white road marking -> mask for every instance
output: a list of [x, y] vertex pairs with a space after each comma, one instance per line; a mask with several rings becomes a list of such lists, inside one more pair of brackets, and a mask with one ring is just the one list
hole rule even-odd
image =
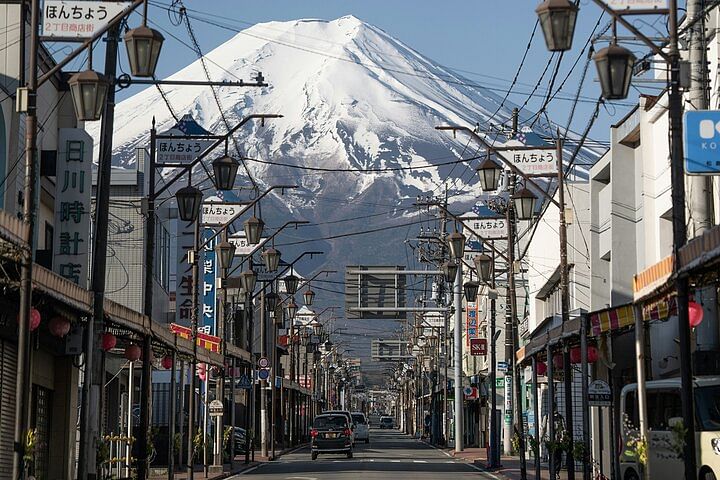
[[253, 472], [259, 468], [260, 468], [261, 465], [257, 465], [241, 472], [240, 475], [245, 475]]
[[413, 460], [413, 463], [427, 463], [427, 461], [425, 460]]

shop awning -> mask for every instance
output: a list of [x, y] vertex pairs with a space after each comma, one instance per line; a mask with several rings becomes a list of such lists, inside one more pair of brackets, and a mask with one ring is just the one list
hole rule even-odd
[[598, 336], [604, 333], [626, 327], [634, 324], [635, 320], [634, 308], [633, 304], [627, 304], [616, 307], [602, 310], [590, 313], [590, 327], [589, 336]]
[[674, 255], [669, 255], [662, 260], [640, 272], [635, 275], [633, 279], [633, 283], [634, 301], [637, 303], [658, 295], [665, 293], [671, 286], [669, 282], [675, 270], [676, 264]]

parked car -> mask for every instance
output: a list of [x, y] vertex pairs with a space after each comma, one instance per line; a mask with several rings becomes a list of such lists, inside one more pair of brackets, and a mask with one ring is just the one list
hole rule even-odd
[[329, 410], [322, 413], [325, 414], [337, 414], [344, 415], [347, 419], [351, 430], [352, 436], [352, 442], [354, 446], [355, 440], [355, 427], [352, 416], [351, 412], [346, 410]]
[[394, 421], [393, 417], [385, 416], [380, 418], [380, 428], [383, 429], [393, 429], [395, 428]]
[[235, 453], [242, 453], [246, 452], [247, 442], [246, 430], [240, 427], [235, 427], [234, 433]]
[[[648, 461], [652, 478], [684, 478], [684, 463], [675, 449], [677, 430], [682, 424], [681, 381], [679, 377], [646, 382], [646, 397], [649, 438]], [[715, 480], [720, 473], [720, 377], [705, 377], [699, 376], [694, 378], [696, 430], [695, 438], [696, 446], [696, 462], [699, 480]], [[625, 385], [620, 394], [620, 408], [622, 417], [629, 428], [621, 428], [620, 462], [621, 478], [625, 480], [637, 480], [641, 478], [633, 452], [628, 450], [628, 441], [636, 434], [639, 423], [637, 407], [637, 383]]]
[[314, 418], [312, 428], [310, 432], [311, 440], [311, 459], [315, 461], [320, 453], [342, 454], [346, 454], [347, 458], [353, 458], [353, 434], [350, 423], [345, 415], [341, 413], [324, 413]]
[[355, 425], [355, 429], [354, 433], [356, 441], [364, 441], [366, 444], [369, 443], [370, 438], [369, 431], [369, 422], [367, 418], [364, 413], [360, 412], [352, 412], [352, 418]]

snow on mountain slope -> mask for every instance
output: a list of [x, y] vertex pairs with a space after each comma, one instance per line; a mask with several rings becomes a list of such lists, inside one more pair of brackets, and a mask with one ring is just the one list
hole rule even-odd
[[[249, 161], [248, 165], [255, 177], [265, 185], [296, 179], [310, 192], [337, 191], [353, 197], [366, 191], [379, 181], [392, 184], [401, 198], [413, 198], [418, 194], [431, 191], [448, 175], [453, 179], [461, 177], [455, 187], [476, 183], [472, 173], [463, 166], [443, 165], [436, 168], [407, 168], [450, 162], [462, 154], [467, 158], [477, 150], [472, 146], [465, 150], [467, 139], [459, 136], [456, 141], [446, 132], [437, 132], [434, 127], [441, 124], [486, 125], [490, 119], [495, 125], [509, 120], [512, 105], [507, 105], [494, 116], [502, 99], [488, 90], [466, 86], [467, 81], [421, 55], [383, 31], [352, 16], [347, 16], [331, 21], [313, 19], [259, 24], [241, 32], [206, 55], [212, 80], [249, 80], [261, 71], [270, 86], [265, 88], [220, 87], [219, 93], [221, 104], [231, 124], [251, 113], [281, 113], [283, 118], [269, 121], [264, 128], [257, 123], [243, 127], [236, 136], [245, 155], [265, 161], [327, 169], [397, 169], [369, 174], [309, 172], [283, 166]], [[133, 148], [147, 144], [151, 118], [155, 116], [160, 133], [175, 123], [157, 90], [151, 87], [120, 103], [116, 109], [114, 151], [116, 164], [127, 167], [135, 161]], [[226, 131], [209, 87], [165, 86], [168, 100], [178, 114], [190, 113], [208, 130], [219, 133]], [[194, 62], [168, 78], [203, 80], [205, 75], [199, 60]], [[99, 125], [89, 125], [90, 134], [97, 135]]]

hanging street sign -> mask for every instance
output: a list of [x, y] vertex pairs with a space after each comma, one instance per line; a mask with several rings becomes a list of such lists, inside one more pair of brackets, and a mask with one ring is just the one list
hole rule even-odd
[[612, 402], [612, 393], [609, 384], [602, 380], [594, 380], [588, 387], [588, 404], [591, 406], [610, 406]]
[[668, 9], [668, 0], [607, 0], [608, 6], [614, 10], [627, 10], [650, 9]]
[[690, 175], [720, 175], [720, 111], [698, 110], [700, 111], [687, 111], [684, 116], [684, 145], [685, 167], [686, 173]]
[[503, 152], [503, 156], [507, 159], [518, 169], [524, 174], [531, 176], [556, 174], [558, 169], [555, 150], [538, 148], [536, 149], [528, 149], [508, 150]]
[[[469, 225], [476, 233], [486, 240], [507, 238], [507, 225], [504, 218], [491, 218], [477, 219], [478, 218], [470, 220]], [[470, 238], [477, 238], [473, 236]]]
[[211, 417], [221, 417], [224, 412], [224, 407], [222, 401], [216, 399], [210, 402], [208, 406], [208, 412]]
[[255, 250], [259, 248], [263, 245], [268, 241], [268, 237], [262, 237], [257, 245], [248, 244], [246, 236], [244, 232], [238, 232], [228, 237], [228, 241], [234, 245], [236, 249], [234, 254], [237, 256], [247, 256], [251, 254]]
[[236, 387], [241, 389], [250, 390], [252, 387], [252, 383], [249, 377], [248, 376], [243, 374], [237, 381], [236, 386]]
[[84, 1], [54, 0], [45, 0], [42, 11], [41, 34], [46, 37], [83, 38], [90, 38], [97, 32], [103, 28], [116, 16], [129, 6], [130, 2]]
[[471, 355], [476, 356], [483, 356], [487, 355], [487, 340], [484, 338], [470, 338], [470, 351]]
[[204, 226], [223, 226], [229, 223], [242, 209], [247, 203], [233, 203], [211, 202], [204, 202], [202, 206], [202, 221]]

